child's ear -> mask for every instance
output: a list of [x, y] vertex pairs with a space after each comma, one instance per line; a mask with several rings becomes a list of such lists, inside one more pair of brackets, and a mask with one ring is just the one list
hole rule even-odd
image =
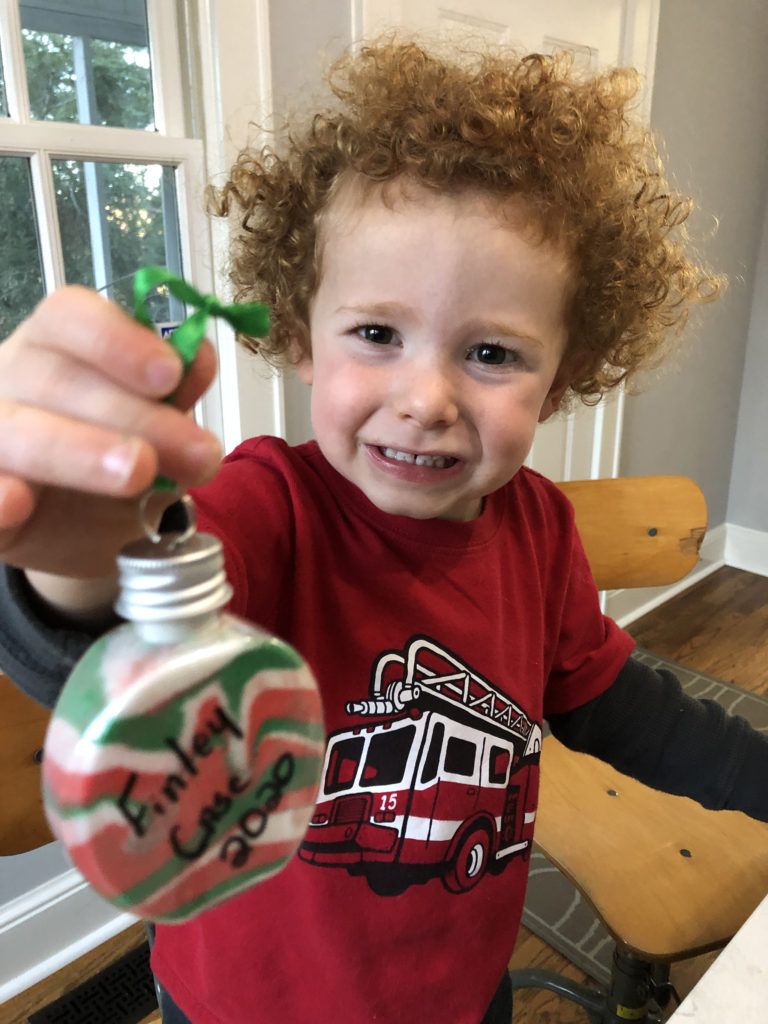
[[313, 362], [310, 354], [303, 355], [294, 363], [297, 375], [302, 382], [308, 385], [313, 384]]
[[290, 361], [296, 371], [298, 378], [307, 385], [311, 385], [313, 381], [313, 363], [309, 341], [295, 336], [290, 345]]
[[543, 402], [538, 419], [538, 423], [543, 423], [553, 415], [558, 409], [563, 399], [568, 388], [568, 381], [561, 378], [559, 373]]

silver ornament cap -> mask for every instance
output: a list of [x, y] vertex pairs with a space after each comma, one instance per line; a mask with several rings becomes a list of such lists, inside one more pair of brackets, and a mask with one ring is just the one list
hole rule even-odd
[[125, 619], [138, 623], [176, 622], [187, 619], [196, 619], [214, 613], [231, 599], [232, 589], [226, 578], [222, 545], [219, 539], [209, 534], [194, 532], [185, 536], [173, 533], [161, 535], [155, 540], [147, 538], [135, 541], [125, 546], [117, 557], [121, 593], [115, 605], [116, 612]]

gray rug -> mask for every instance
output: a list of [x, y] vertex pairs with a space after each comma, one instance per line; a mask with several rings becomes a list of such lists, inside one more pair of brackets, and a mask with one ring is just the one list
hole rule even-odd
[[[608, 984], [614, 942], [607, 931], [603, 928], [586, 902], [566, 878], [541, 854], [534, 850], [531, 858], [530, 875], [522, 921], [524, 925], [602, 985]], [[741, 715], [760, 731], [768, 734], [768, 700], [725, 682], [644, 650], [636, 648], [635, 657], [654, 668], [668, 668], [676, 674], [686, 692], [693, 697], [713, 699], [722, 704], [727, 711]]]

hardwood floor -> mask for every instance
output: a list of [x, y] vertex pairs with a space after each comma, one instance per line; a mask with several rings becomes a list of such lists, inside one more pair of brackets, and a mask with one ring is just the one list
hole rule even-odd
[[[762, 577], [725, 567], [629, 627], [639, 645], [757, 693], [768, 696], [768, 579]], [[139, 924], [43, 982], [0, 1007], [0, 1024], [25, 1024], [28, 1015], [62, 995], [144, 940], [143, 929]], [[552, 994], [541, 991], [517, 992], [514, 1024], [583, 1024], [587, 1019], [583, 1010]], [[585, 982], [585, 975], [531, 933], [523, 928], [510, 966], [541, 966]], [[712, 954], [676, 967], [672, 978], [683, 996], [716, 956]], [[159, 1014], [153, 1014], [140, 1024], [160, 1021]]]
[[768, 578], [725, 567], [673, 600], [632, 625], [630, 631], [640, 645], [649, 649], [753, 692], [768, 696]]

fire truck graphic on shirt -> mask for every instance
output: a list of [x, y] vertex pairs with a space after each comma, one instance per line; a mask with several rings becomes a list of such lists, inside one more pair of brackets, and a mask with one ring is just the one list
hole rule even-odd
[[318, 866], [341, 868], [366, 878], [371, 888], [382, 895], [396, 895], [410, 886], [437, 877], [453, 893], [470, 891], [488, 871], [501, 871], [514, 856], [530, 856], [537, 796], [541, 730], [508, 696], [447, 649], [426, 636], [414, 636], [401, 651], [386, 651], [374, 661], [368, 698], [345, 706], [356, 723], [329, 735], [322, 785], [315, 812], [298, 856]]

